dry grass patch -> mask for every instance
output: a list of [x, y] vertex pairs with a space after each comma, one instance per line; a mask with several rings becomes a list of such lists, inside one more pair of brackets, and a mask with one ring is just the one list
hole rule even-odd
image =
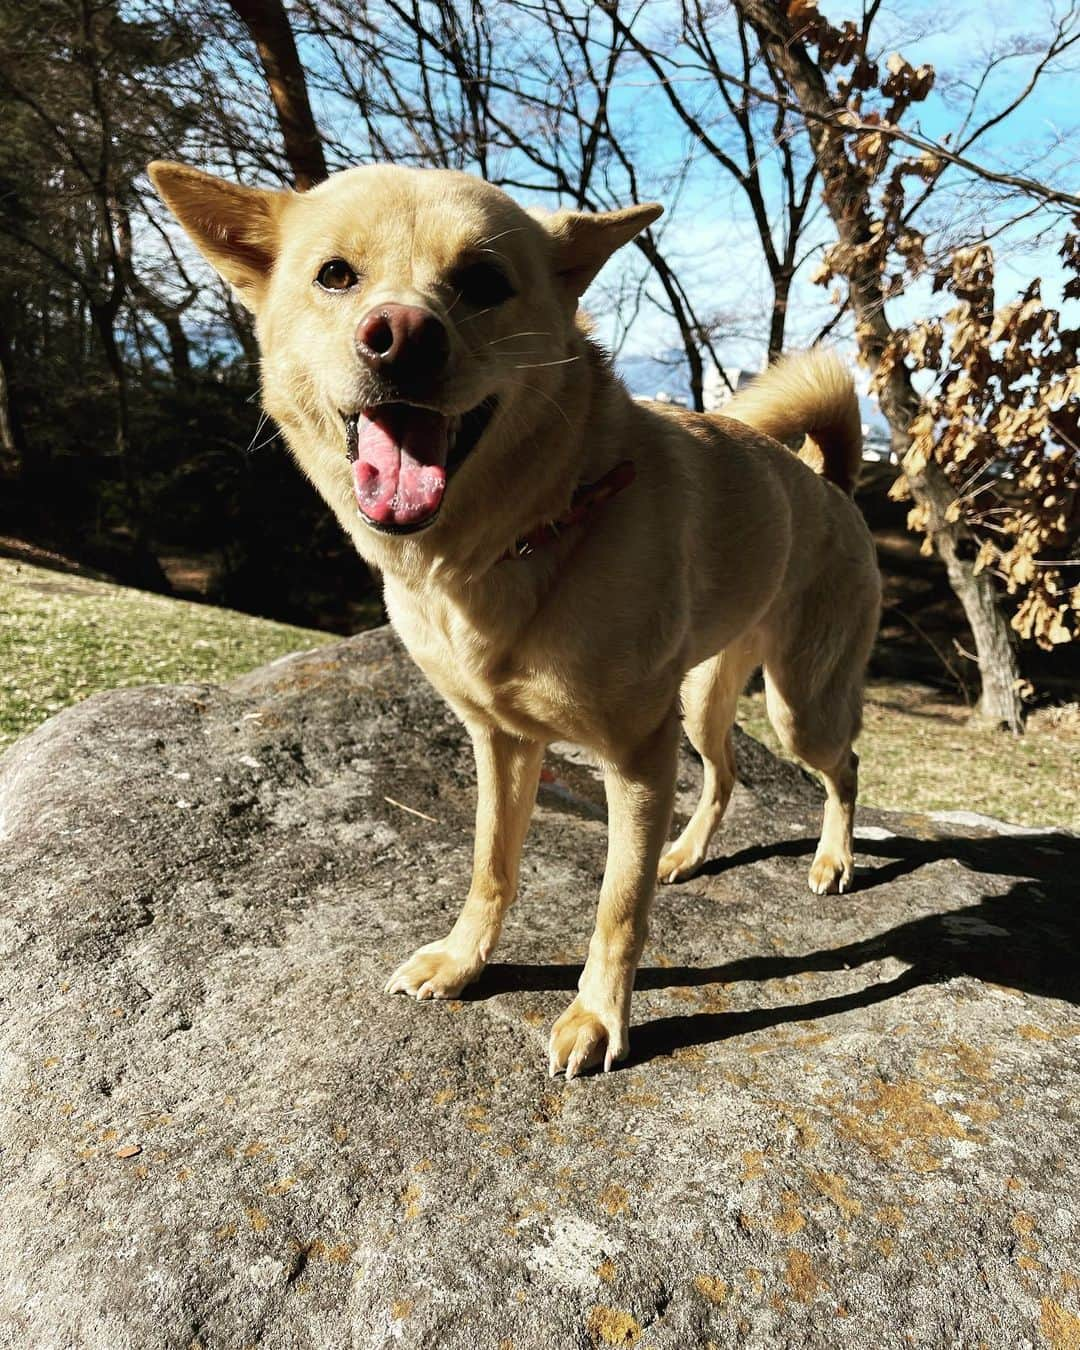
[[[860, 757], [860, 800], [884, 808], [918, 810], [971, 810], [1022, 825], [1080, 828], [1080, 717], [1073, 706], [1033, 714], [1026, 736], [1019, 738], [967, 723], [967, 708], [926, 686], [877, 679], [868, 685], [863, 732], [857, 746]], [[740, 726], [778, 752], [779, 746], [766, 717], [763, 693], [753, 693], [740, 700]]]

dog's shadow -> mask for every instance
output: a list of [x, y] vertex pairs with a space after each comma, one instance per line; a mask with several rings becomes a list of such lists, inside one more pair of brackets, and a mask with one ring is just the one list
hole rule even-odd
[[[804, 1003], [736, 1012], [707, 1012], [659, 1018], [633, 1027], [629, 1064], [638, 1064], [679, 1050], [793, 1022], [801, 1022], [877, 1004], [919, 986], [963, 975], [1046, 997], [1080, 1003], [1080, 837], [1055, 834], [924, 840], [897, 836], [883, 840], [857, 841], [857, 853], [883, 861], [856, 874], [858, 896], [943, 859], [953, 859], [969, 870], [1016, 881], [1004, 892], [985, 895], [977, 904], [923, 916], [854, 943], [795, 956], [753, 956], [711, 967], [645, 966], [637, 971], [635, 989], [685, 988], [742, 981], [766, 981], [812, 971], [838, 971], [891, 956], [909, 966], [899, 977], [853, 992]], [[576, 991], [580, 965], [494, 963], [463, 997], [480, 1000], [511, 991]], [[811, 856], [817, 841], [806, 838], [748, 848], [708, 863], [699, 875], [715, 875], [770, 858]]]

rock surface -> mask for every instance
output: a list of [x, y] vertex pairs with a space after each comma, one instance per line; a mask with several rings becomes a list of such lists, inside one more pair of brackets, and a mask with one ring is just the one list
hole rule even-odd
[[[432, 1347], [595, 1348], [1080, 1345], [1080, 1011], [1080, 839], [1059, 832], [1002, 834], [984, 826], [862, 811], [856, 891], [817, 899], [804, 884], [820, 810], [817, 787], [744, 737], [739, 744], [742, 784], [706, 875], [660, 892], [635, 1002], [631, 1063], [606, 1077], [550, 1082], [544, 1072], [546, 1030], [571, 997], [590, 928], [605, 846], [601, 785], [579, 754], [553, 752], [498, 962], [462, 1001], [422, 1004], [380, 993], [387, 974], [417, 944], [444, 932], [468, 883], [474, 779], [467, 739], [386, 630], [270, 665], [226, 689], [189, 685], [96, 696], [39, 728], [0, 761], [0, 1344], [30, 1350]], [[699, 771], [685, 758], [680, 808], [690, 808]]]

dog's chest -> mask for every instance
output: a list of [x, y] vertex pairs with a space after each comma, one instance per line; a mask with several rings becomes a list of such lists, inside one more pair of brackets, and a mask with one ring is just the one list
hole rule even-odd
[[481, 631], [472, 619], [442, 602], [420, 603], [409, 595], [402, 595], [387, 585], [386, 600], [390, 618], [414, 660], [459, 715], [491, 722], [514, 734], [542, 740], [574, 736], [580, 700], [552, 661], [540, 659], [528, 641], [497, 640]]

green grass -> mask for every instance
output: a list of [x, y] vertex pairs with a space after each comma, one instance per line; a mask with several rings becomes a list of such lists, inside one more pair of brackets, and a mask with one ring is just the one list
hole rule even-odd
[[0, 558], [0, 750], [59, 710], [100, 690], [149, 683], [223, 681], [281, 655], [334, 641], [334, 635], [277, 623], [206, 605], [185, 602]]
[[[0, 558], [0, 750], [59, 710], [99, 690], [148, 683], [226, 680], [286, 653], [333, 642], [332, 634], [275, 623], [214, 607], [183, 602]], [[1022, 824], [1080, 827], [1080, 713], [1035, 716], [1022, 740], [965, 725], [965, 710], [921, 686], [877, 680], [868, 689], [864, 732], [859, 742], [861, 799], [868, 804], [909, 810], [968, 809]], [[777, 746], [765, 714], [762, 694], [751, 695], [740, 701], [740, 725], [776, 750]]]

